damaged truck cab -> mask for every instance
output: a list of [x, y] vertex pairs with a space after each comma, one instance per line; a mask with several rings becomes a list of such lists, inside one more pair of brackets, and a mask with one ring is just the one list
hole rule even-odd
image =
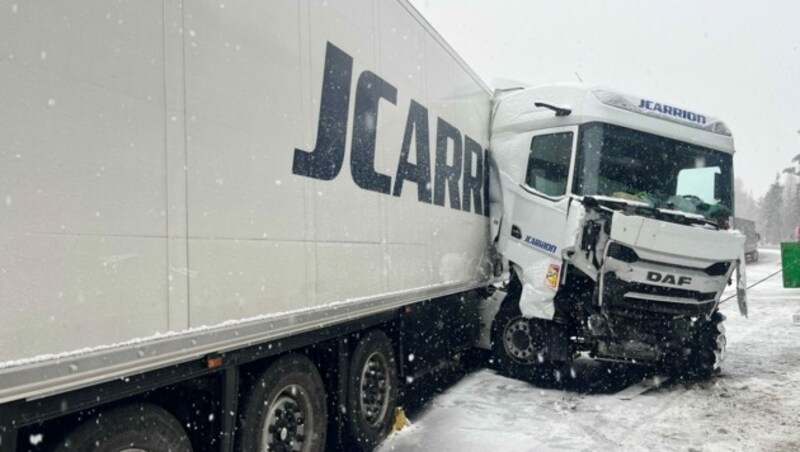
[[598, 359], [652, 364], [694, 378], [708, 378], [719, 369], [725, 351], [724, 316], [717, 311], [725, 288], [736, 280], [741, 314], [746, 315], [743, 235], [730, 229], [733, 204], [733, 140], [727, 125], [714, 118], [686, 109], [597, 87], [563, 85], [519, 90], [496, 96], [491, 131], [490, 209], [492, 233], [497, 251], [510, 263], [512, 280], [492, 322], [491, 341], [495, 361], [503, 373], [519, 377], [550, 375], [582, 351]]

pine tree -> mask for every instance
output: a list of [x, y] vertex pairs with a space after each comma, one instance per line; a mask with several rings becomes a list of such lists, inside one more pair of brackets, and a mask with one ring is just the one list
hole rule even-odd
[[[797, 154], [792, 160], [792, 165], [784, 169], [784, 173], [787, 173], [787, 182], [784, 197], [784, 202], [787, 207], [784, 222], [786, 227], [789, 231], [794, 232], [796, 227], [800, 229], [800, 154]], [[800, 129], [797, 133], [800, 134]]]
[[761, 200], [759, 208], [764, 225], [763, 235], [767, 242], [772, 243], [779, 243], [785, 239], [783, 220], [783, 194], [784, 188], [780, 182], [780, 176], [776, 174], [775, 181]]
[[787, 173], [800, 176], [800, 154], [797, 154], [792, 160], [792, 162], [797, 165], [795, 166], [791, 166], [784, 169], [784, 172]]
[[786, 169], [786, 183], [784, 193], [784, 203], [785, 207], [784, 222], [786, 228], [789, 232], [794, 231], [796, 227], [800, 226], [800, 153], [792, 161], [797, 163], [797, 168], [790, 167]]
[[757, 201], [752, 197], [752, 192], [748, 190], [743, 180], [739, 178], [736, 178], [734, 183], [735, 209], [735, 216], [741, 218], [753, 220], [758, 218], [759, 214]]

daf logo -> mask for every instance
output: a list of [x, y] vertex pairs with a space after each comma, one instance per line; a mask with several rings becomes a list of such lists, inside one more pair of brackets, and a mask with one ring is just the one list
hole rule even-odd
[[668, 284], [680, 286], [691, 284], [692, 278], [684, 276], [680, 276], [669, 274], [664, 274], [657, 272], [653, 271], [649, 271], [647, 275], [647, 280], [652, 282], [656, 282], [664, 284]]

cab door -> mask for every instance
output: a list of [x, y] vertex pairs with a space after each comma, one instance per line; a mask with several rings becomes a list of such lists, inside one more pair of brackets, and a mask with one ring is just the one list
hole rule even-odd
[[[514, 201], [511, 213], [508, 245], [506, 251], [506, 257], [518, 265], [523, 283], [540, 293], [535, 297], [545, 303], [552, 300], [560, 279], [563, 246], [567, 243], [565, 231], [571, 191], [578, 134], [578, 126], [571, 126], [537, 131], [530, 136], [525, 173], [519, 184], [513, 188]], [[532, 314], [537, 317], [551, 317], [549, 308]]]

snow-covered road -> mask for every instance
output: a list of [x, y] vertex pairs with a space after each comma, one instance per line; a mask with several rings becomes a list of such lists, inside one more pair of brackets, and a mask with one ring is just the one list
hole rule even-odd
[[[720, 451], [737, 450], [800, 451], [800, 326], [792, 325], [792, 314], [800, 312], [800, 290], [783, 289], [779, 275], [750, 290], [750, 319], [740, 317], [734, 299], [725, 304], [723, 310], [727, 317], [728, 353], [722, 375], [707, 383], [697, 384], [668, 383], [660, 388], [623, 401], [611, 392], [585, 391], [598, 379], [613, 383], [620, 375], [602, 375], [610, 370], [589, 362], [578, 367], [576, 390], [545, 389], [501, 376], [490, 370], [481, 370], [466, 377], [431, 402], [411, 419], [412, 426], [390, 437], [381, 447], [380, 451], [459, 451], [634, 450], [675, 450]], [[748, 267], [748, 279], [752, 283], [781, 268], [778, 251], [762, 250], [761, 261]], [[630, 376], [635, 370], [622, 371]]]

